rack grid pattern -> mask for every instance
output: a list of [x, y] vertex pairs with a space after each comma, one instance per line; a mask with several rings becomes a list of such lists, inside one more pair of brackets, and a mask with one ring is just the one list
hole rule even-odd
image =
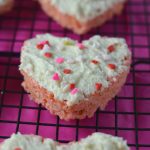
[[[88, 135], [96, 131], [107, 133], [114, 135], [121, 136], [127, 139], [128, 143], [132, 150], [150, 150], [150, 77], [150, 4], [150, 0], [129, 0], [122, 15], [116, 17], [101, 27], [94, 29], [86, 35], [79, 36], [66, 29], [64, 29], [51, 19], [46, 16], [39, 7], [38, 3], [30, 0], [22, 1], [16, 0], [16, 5], [13, 11], [6, 15], [0, 17], [0, 139], [2, 140], [9, 137], [12, 133], [20, 131], [22, 133], [29, 133], [38, 134], [43, 136], [52, 138], [60, 142], [66, 142], [79, 139]], [[97, 34], [111, 36], [124, 37], [127, 41], [132, 52], [132, 65], [128, 79], [121, 92], [109, 104], [105, 111], [100, 111], [98, 110], [92, 118], [79, 121], [77, 120], [66, 122], [52, 115], [40, 105], [39, 106], [30, 101], [27, 94], [21, 86], [22, 78], [18, 70], [20, 52], [21, 46], [25, 40], [34, 36], [46, 32], [47, 32], [60, 36], [67, 36], [81, 41], [93, 35]]]

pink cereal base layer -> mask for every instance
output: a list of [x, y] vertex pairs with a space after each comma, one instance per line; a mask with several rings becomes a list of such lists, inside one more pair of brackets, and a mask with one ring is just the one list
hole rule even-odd
[[0, 15], [7, 12], [11, 10], [14, 4], [14, 1], [12, 0], [4, 0], [6, 1], [5, 4], [1, 5], [0, 6]]
[[22, 70], [21, 72], [24, 77], [24, 81], [22, 84], [22, 85], [26, 91], [30, 94], [30, 98], [34, 101], [39, 104], [42, 104], [45, 108], [49, 110], [51, 114], [57, 115], [61, 118], [60, 119], [66, 120], [77, 119], [83, 119], [87, 117], [89, 118], [93, 116], [96, 110], [99, 108], [102, 110], [105, 109], [106, 106], [109, 101], [118, 93], [125, 82], [128, 74], [129, 70], [123, 72], [116, 77], [116, 81], [115, 82], [111, 79], [109, 79], [110, 81], [110, 85], [109, 87], [104, 89], [103, 91], [99, 93], [91, 94], [90, 96], [86, 97], [86, 100], [82, 100], [78, 103], [70, 106], [68, 106], [65, 100], [63, 101], [58, 100], [54, 98], [54, 94], [48, 91], [44, 88], [39, 85], [34, 79], [29, 76], [27, 72], [25, 72]]
[[106, 21], [111, 19], [114, 15], [120, 15], [124, 7], [124, 3], [126, 2], [119, 2], [118, 4], [114, 4], [114, 6], [97, 17], [96, 17], [93, 19], [86, 22], [81, 22], [78, 20], [73, 16], [67, 15], [60, 12], [56, 7], [51, 4], [50, 0], [39, 0], [39, 4], [40, 3], [42, 8], [47, 15], [51, 17], [61, 25], [64, 27], [65, 27], [72, 30], [76, 33], [79, 34], [83, 34], [87, 32], [91, 29], [95, 27], [103, 25]]

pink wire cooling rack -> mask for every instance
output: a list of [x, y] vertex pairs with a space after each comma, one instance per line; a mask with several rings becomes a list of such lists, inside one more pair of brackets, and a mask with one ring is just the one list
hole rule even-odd
[[[14, 10], [8, 14], [0, 17], [0, 139], [2, 140], [9, 137], [12, 133], [16, 132], [37, 134], [62, 142], [66, 142], [74, 140], [78, 140], [96, 131], [124, 137], [127, 141], [132, 150], [150, 150], [150, 0], [129, 0], [122, 15], [113, 19], [101, 27], [93, 30], [88, 34], [81, 36], [72, 33], [71, 31], [64, 29], [51, 19], [46, 16], [41, 10], [37, 2], [29, 0], [17, 0]], [[59, 119], [59, 118], [52, 115], [42, 107], [37, 105], [31, 101], [21, 86], [22, 78], [18, 70], [20, 51], [21, 46], [25, 40], [35, 36], [37, 34], [45, 33], [46, 32], [59, 36], [67, 36], [79, 40], [87, 39], [93, 35], [97, 34], [109, 36], [123, 37], [126, 39], [133, 54], [133, 58], [131, 70], [125, 85], [121, 91], [107, 107], [105, 111], [97, 111], [93, 117], [89, 119], [77, 120], [66, 122]]]

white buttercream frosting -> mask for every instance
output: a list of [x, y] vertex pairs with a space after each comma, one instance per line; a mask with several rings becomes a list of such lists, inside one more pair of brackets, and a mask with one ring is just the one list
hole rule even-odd
[[52, 4], [58, 8], [60, 12], [73, 16], [75, 16], [79, 21], [84, 22], [85, 22], [96, 17], [100, 15], [106, 11], [114, 6], [114, 4], [126, 1], [124, 0], [50, 0]]
[[97, 132], [86, 138], [81, 140], [80, 142], [76, 142], [67, 144], [59, 144], [54, 141], [50, 139], [43, 139], [42, 137], [33, 135], [23, 135], [19, 133], [17, 134], [13, 134], [10, 139], [5, 140], [3, 144], [2, 145], [1, 150], [129, 150], [129, 148], [126, 143], [122, 138], [112, 136], [107, 134], [99, 133]]
[[[110, 86], [110, 82], [107, 78], [113, 78], [115, 82], [115, 77], [121, 73], [128, 70], [129, 66], [125, 65], [125, 58], [130, 57], [131, 54], [128, 48], [124, 39], [118, 38], [111, 38], [96, 36], [93, 37], [88, 40], [82, 42], [81, 49], [77, 45], [78, 42], [72, 40], [68, 38], [61, 38], [55, 37], [49, 34], [45, 34], [43, 35], [38, 35], [37, 37], [30, 40], [26, 41], [23, 47], [21, 54], [21, 61], [20, 70], [24, 71], [38, 83], [38, 84], [54, 94], [54, 98], [61, 101], [66, 100], [68, 105], [72, 105], [77, 103], [82, 100], [86, 100], [86, 96], [87, 97], [97, 92], [96, 87], [96, 83], [101, 84], [100, 92], [101, 91], [109, 86]], [[44, 48], [41, 50], [38, 49], [37, 46], [41, 41], [49, 41], [50, 45], [45, 44]], [[115, 49], [113, 52], [109, 52], [108, 49], [109, 46], [115, 44]], [[72, 91], [70, 89], [70, 85], [74, 82], [76, 90]], [[63, 58], [65, 60], [59, 64], [55, 60], [59, 58]], [[110, 69], [107, 64], [113, 64], [117, 67], [114, 69]], [[66, 69], [71, 69], [71, 74], [65, 74], [64, 71]], [[52, 56], [49, 58], [45, 57], [45, 53], [51, 53]], [[99, 62], [96, 64], [93, 63], [93, 60]], [[58, 82], [57, 79], [59, 75]]]
[[23, 135], [19, 133], [17, 134], [13, 134], [10, 139], [5, 140], [1, 147], [1, 150], [56, 150], [56, 145], [54, 141], [50, 139], [43, 139], [42, 137], [33, 135]]

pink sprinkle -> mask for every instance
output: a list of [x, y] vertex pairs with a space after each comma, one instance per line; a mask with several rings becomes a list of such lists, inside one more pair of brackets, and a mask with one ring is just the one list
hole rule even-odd
[[71, 92], [72, 95], [74, 95], [80, 90], [78, 88], [74, 88]]
[[77, 47], [80, 47], [78, 48], [82, 50], [85, 49], [85, 46], [81, 43], [77, 43]]
[[64, 58], [60, 57], [58, 58], [56, 58], [55, 62], [59, 64], [63, 63], [64, 62]]
[[58, 74], [59, 73], [55, 73], [52, 78], [52, 79], [56, 81], [60, 80], [60, 78]]

